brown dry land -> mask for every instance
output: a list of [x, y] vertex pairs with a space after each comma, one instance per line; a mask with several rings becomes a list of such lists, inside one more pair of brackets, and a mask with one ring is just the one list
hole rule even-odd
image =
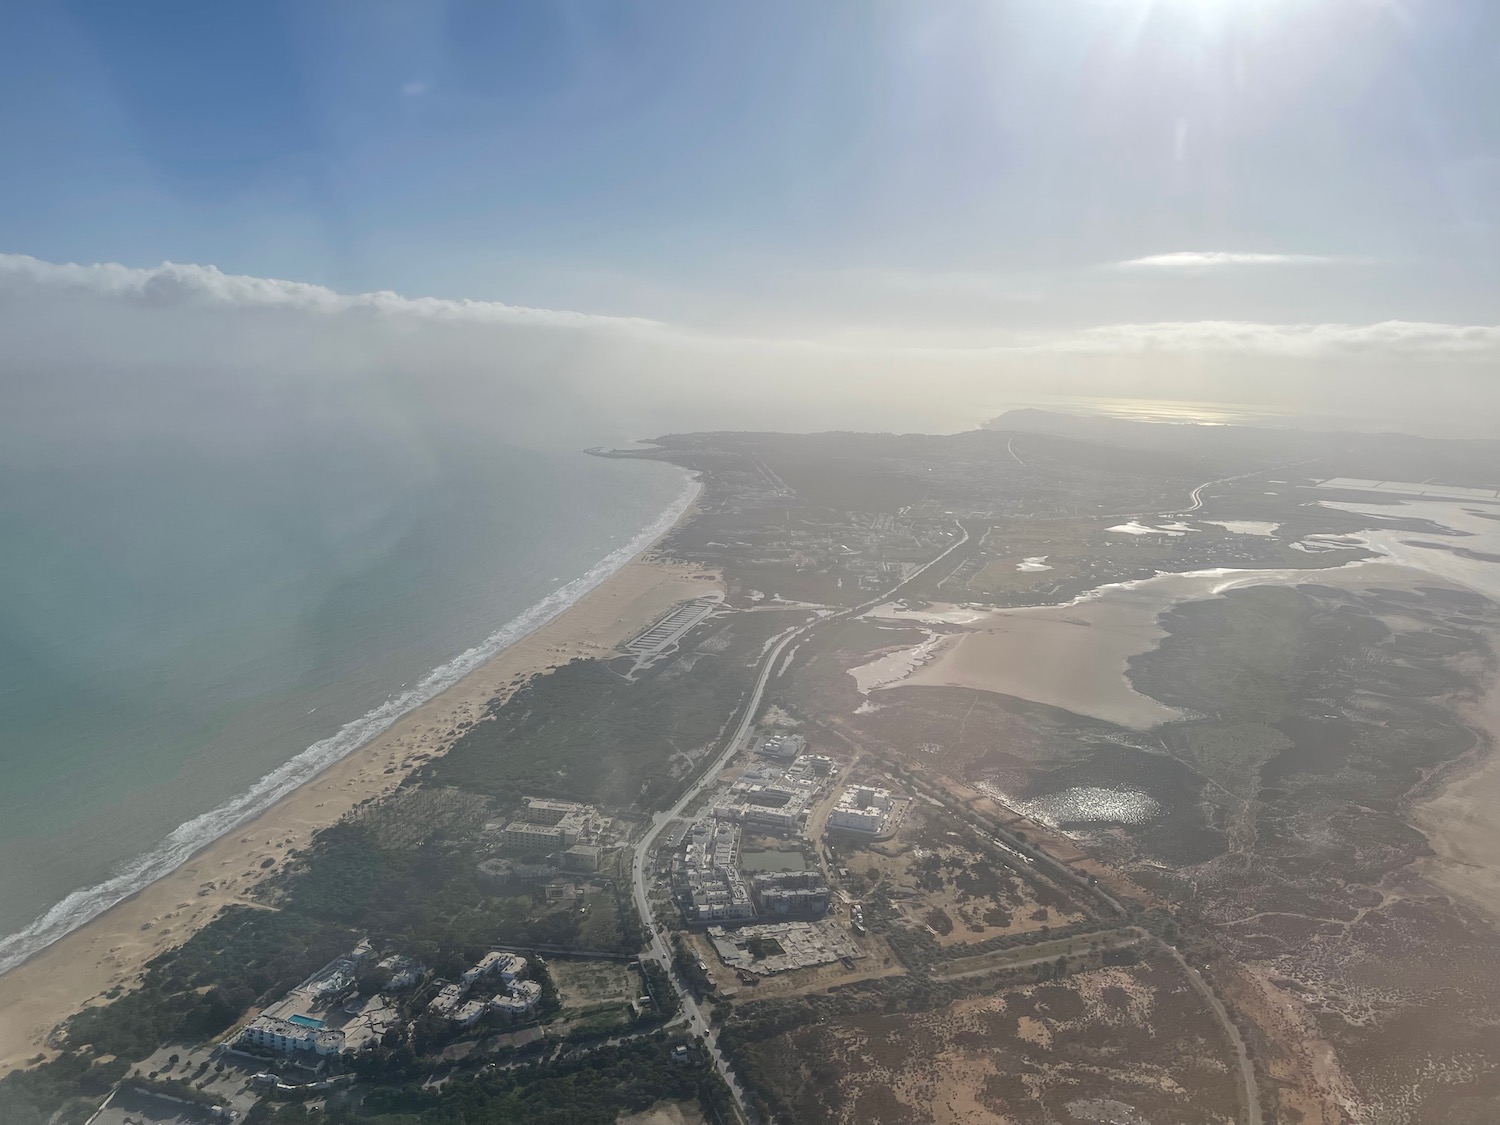
[[58, 1023], [114, 988], [133, 986], [148, 961], [187, 939], [227, 904], [248, 904], [251, 887], [278, 870], [289, 851], [305, 847], [316, 831], [333, 823], [358, 804], [391, 793], [411, 769], [444, 750], [483, 713], [490, 701], [511, 691], [531, 676], [579, 657], [603, 655], [652, 622], [676, 602], [722, 588], [719, 577], [701, 567], [641, 559], [632, 562], [561, 615], [501, 653], [446, 692], [405, 716], [381, 736], [334, 765], [245, 825], [214, 842], [174, 872], [74, 932], [0, 978], [0, 1074], [45, 1051], [47, 1036]]
[[[1172, 910], [1204, 958], [1260, 1060], [1264, 1108], [1305, 1125], [1374, 1120], [1411, 1125], [1491, 1122], [1500, 1103], [1500, 1048], [1492, 1034], [1500, 959], [1494, 928], [1500, 908], [1500, 699], [1495, 652], [1500, 620], [1484, 600], [1403, 568], [1374, 562], [1297, 587], [1257, 586], [1174, 606], [1151, 628], [1160, 641], [1127, 664], [1136, 688], [1193, 717], [1144, 732], [975, 687], [917, 686], [942, 660], [870, 698], [876, 708], [857, 713], [837, 681], [869, 637], [849, 632], [847, 645], [822, 655], [797, 699], [864, 752], [924, 775], [945, 798], [1016, 831], [1129, 901]], [[1005, 805], [1079, 785], [1115, 785], [1150, 793], [1163, 811], [1145, 824], [1069, 824], [1066, 834], [1032, 823]], [[946, 903], [897, 900], [902, 915], [919, 925], [937, 907], [955, 924], [949, 943], [966, 923]], [[895, 885], [920, 873], [893, 854], [882, 873]], [[966, 981], [940, 961], [934, 979]], [[1019, 645], [1018, 676], [1037, 651]]]
[[1025, 945], [938, 962], [931, 971], [935, 980], [948, 980], [974, 975], [986, 974], [1014, 967], [1055, 960], [1059, 957], [1071, 958], [1091, 956], [1097, 953], [1139, 944], [1145, 936], [1141, 930], [1132, 927], [1111, 931], [1090, 933], [1081, 936], [1048, 940], [1042, 939]]
[[548, 971], [556, 985], [563, 1008], [571, 1016], [581, 1015], [593, 1009], [631, 1002], [641, 991], [639, 976], [622, 962], [611, 960], [581, 960], [559, 957], [549, 961]]
[[894, 1125], [912, 1120], [947, 1125], [1039, 1125], [1086, 1118], [1069, 1111], [1114, 1098], [1129, 1104], [1144, 1122], [1189, 1121], [1230, 1125], [1236, 1118], [1236, 1078], [1217, 1024], [1172, 961], [1161, 956], [1134, 965], [1105, 968], [1060, 980], [962, 999], [932, 1011], [860, 1014], [835, 1017], [752, 1044], [750, 1051], [761, 1071], [782, 1075], [781, 1092], [796, 1121], [862, 1125]]
[[879, 889], [891, 898], [893, 906], [909, 922], [930, 932], [940, 947], [968, 945], [1008, 934], [1028, 933], [1084, 920], [1073, 901], [1044, 884], [1022, 878], [1010, 869], [947, 833], [927, 810], [915, 806], [896, 838], [888, 843], [872, 844], [844, 853], [846, 863], [855, 874], [863, 877], [869, 890]]
[[1492, 682], [1490, 688], [1463, 709], [1463, 716], [1485, 734], [1475, 751], [1440, 780], [1436, 792], [1412, 805], [1412, 822], [1425, 833], [1435, 855], [1419, 863], [1424, 876], [1436, 885], [1461, 898], [1493, 920], [1500, 922], [1500, 752], [1500, 681], [1493, 668], [1485, 668], [1483, 675]]

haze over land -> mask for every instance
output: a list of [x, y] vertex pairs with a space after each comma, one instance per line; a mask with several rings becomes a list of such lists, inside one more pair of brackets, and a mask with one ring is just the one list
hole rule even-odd
[[1497, 1119], [1500, 669], [1500, 7], [1489, 0], [936, 0], [930, 3], [370, 4], [54, 4], [0, 13], [0, 1125], [218, 1120], [483, 1125], [851, 1125], [1210, 1121], [1223, 1125], [1484, 1125]]
[[11, 173], [0, 192], [0, 327], [7, 344], [6, 458], [182, 431], [210, 448], [254, 447], [288, 427], [376, 433], [398, 443], [455, 428], [570, 445], [710, 427], [956, 431], [1036, 400], [1190, 402], [1210, 417], [1219, 403], [1280, 418], [1482, 436], [1500, 424], [1490, 384], [1500, 364], [1500, 154], [1487, 108], [1500, 98], [1490, 54], [1499, 16], [1482, 0], [1425, 5], [1296, 3], [1291, 0], [1079, 0], [1058, 5], [669, 6], [644, 12], [396, 6], [364, 21], [303, 12], [187, 11], [154, 36], [107, 8], [15, 10], [4, 15], [6, 104], [31, 107], [7, 122]]

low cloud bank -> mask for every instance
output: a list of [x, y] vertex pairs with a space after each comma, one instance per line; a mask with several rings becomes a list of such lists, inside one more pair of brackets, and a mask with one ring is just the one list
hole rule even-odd
[[310, 444], [379, 443], [422, 456], [447, 441], [472, 439], [568, 446], [626, 440], [673, 430], [711, 428], [953, 430], [970, 427], [1015, 406], [1061, 396], [1255, 402], [1284, 411], [1337, 416], [1350, 404], [1413, 427], [1413, 397], [1429, 408], [1427, 431], [1500, 425], [1493, 381], [1500, 373], [1500, 326], [1391, 321], [1372, 324], [1275, 324], [1205, 321], [1105, 325], [1067, 332], [967, 334], [963, 346], [905, 346], [897, 331], [873, 343], [711, 336], [643, 319], [381, 293], [346, 295], [318, 285], [226, 274], [211, 266], [58, 265], [19, 255], [0, 255], [0, 337], [6, 341], [0, 459], [9, 463], [107, 460], [124, 445], [171, 441], [217, 456], [254, 456]]
[[1269, 324], [1227, 321], [1171, 322], [1101, 326], [1037, 344], [1040, 349], [1098, 354], [1160, 352], [1191, 353], [1205, 352], [1318, 359], [1357, 356], [1388, 359], [1466, 357], [1500, 359], [1500, 325], [1461, 325], [1393, 320], [1369, 324]]
[[516, 306], [499, 302], [429, 298], [410, 298], [388, 291], [347, 295], [310, 283], [223, 273], [215, 266], [165, 262], [151, 269], [132, 268], [114, 263], [79, 265], [50, 263], [26, 255], [0, 254], [0, 289], [22, 284], [59, 293], [84, 292], [149, 305], [189, 305], [196, 304], [297, 309], [312, 313], [375, 314], [397, 318], [409, 317], [441, 322], [505, 325], [543, 325], [563, 327], [646, 329], [661, 327], [655, 321]]

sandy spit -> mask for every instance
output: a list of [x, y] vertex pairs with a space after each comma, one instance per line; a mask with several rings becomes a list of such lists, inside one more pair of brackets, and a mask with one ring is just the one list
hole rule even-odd
[[[1500, 924], [1500, 818], [1495, 811], [1500, 808], [1500, 680], [1492, 679], [1485, 693], [1463, 709], [1463, 718], [1481, 733], [1480, 744], [1455, 768], [1438, 777], [1438, 789], [1415, 803], [1410, 811], [1413, 824], [1426, 835], [1435, 855], [1418, 861], [1417, 868], [1431, 883], [1474, 907], [1494, 921]], [[1490, 635], [1491, 645], [1500, 653], [1500, 636]]]
[[316, 831], [331, 824], [360, 802], [392, 792], [413, 768], [447, 748], [464, 727], [479, 717], [492, 698], [507, 695], [529, 676], [581, 657], [602, 655], [628, 639], [678, 601], [723, 589], [720, 577], [701, 568], [653, 560], [642, 555], [552, 621], [499, 654], [444, 693], [406, 715], [385, 733], [335, 764], [249, 822], [207, 846], [177, 870], [100, 915], [0, 978], [0, 1075], [48, 1052], [46, 1040], [59, 1023], [118, 986], [127, 990], [139, 980], [147, 961], [185, 941], [227, 905], [249, 902], [248, 892], [259, 880], [277, 871], [289, 850], [306, 846]]

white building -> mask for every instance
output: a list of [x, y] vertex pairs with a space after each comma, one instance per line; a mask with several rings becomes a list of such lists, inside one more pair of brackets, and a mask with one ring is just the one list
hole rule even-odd
[[574, 802], [534, 797], [525, 797], [524, 802], [525, 806], [520, 815], [520, 819], [532, 823], [552, 826], [556, 826], [566, 818], [585, 816], [593, 810], [588, 806]]
[[514, 981], [506, 992], [492, 997], [488, 1005], [491, 1011], [512, 1016], [523, 1014], [536, 1006], [542, 995], [541, 985], [533, 980]]
[[850, 786], [844, 790], [828, 821], [830, 827], [875, 834], [882, 831], [894, 807], [894, 797], [887, 789], [864, 786]]
[[339, 1055], [345, 1050], [345, 1034], [341, 1031], [326, 1029], [321, 1021], [308, 1017], [298, 1017], [294, 1020], [261, 1015], [243, 1029], [236, 1040], [242, 1044], [267, 1048], [285, 1053], [300, 1052], [311, 1052], [321, 1055]]
[[442, 1015], [450, 1015], [457, 1011], [462, 1002], [465, 991], [464, 987], [458, 984], [449, 984], [444, 986], [428, 1005], [428, 1009]]
[[380, 962], [378, 967], [391, 973], [389, 981], [382, 991], [386, 993], [393, 993], [411, 987], [417, 983], [425, 972], [425, 967], [413, 959], [397, 955], [390, 955]]
[[776, 759], [790, 760], [800, 755], [806, 745], [806, 738], [797, 734], [770, 734], [761, 741], [759, 752], [763, 756]]
[[691, 872], [687, 882], [696, 920], [736, 919], [752, 917], [755, 911], [750, 889], [736, 871], [717, 867], [710, 872]]
[[714, 867], [735, 868], [737, 863], [741, 832], [738, 826], [731, 823], [722, 823], [710, 817], [699, 820], [692, 825], [682, 845], [680, 861], [682, 868], [708, 870]]
[[525, 958], [511, 952], [491, 951], [473, 966], [462, 973], [462, 980], [465, 990], [482, 977], [495, 974], [505, 981], [512, 981], [526, 970], [527, 962]]
[[485, 1013], [486, 1005], [477, 1001], [465, 1002], [455, 1010], [450, 1017], [452, 1022], [461, 1027], [470, 1027]]
[[546, 825], [517, 820], [505, 827], [500, 836], [501, 844], [506, 848], [530, 854], [546, 853], [567, 848], [575, 841], [575, 837], [565, 828], [559, 825]]

